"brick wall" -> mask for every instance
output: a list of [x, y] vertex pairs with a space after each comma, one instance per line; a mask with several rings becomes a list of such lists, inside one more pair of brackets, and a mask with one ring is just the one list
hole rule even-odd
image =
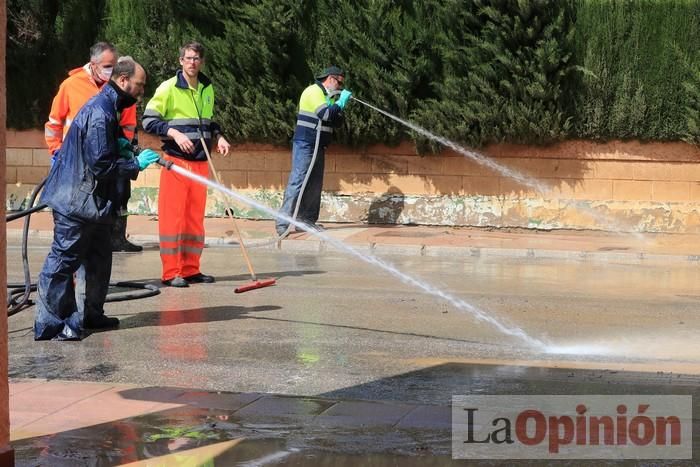
[[[332, 145], [327, 154], [322, 219], [338, 221], [359, 221], [552, 228], [593, 228], [629, 230], [700, 232], [700, 148], [683, 143], [662, 143], [614, 142], [603, 144], [581, 141], [571, 141], [542, 148], [501, 144], [487, 147], [480, 151], [501, 166], [533, 179], [541, 187], [541, 191], [449, 150], [437, 155], [418, 156], [410, 143], [396, 147], [372, 146], [360, 152]], [[279, 205], [290, 167], [290, 148], [267, 145], [244, 144], [235, 147], [227, 158], [214, 153], [214, 162], [224, 184], [275, 207]], [[14, 184], [15, 201], [21, 200], [22, 185], [25, 191], [47, 174], [49, 158], [40, 131], [20, 132], [8, 131], [7, 170], [8, 188]], [[130, 207], [134, 212], [152, 212], [156, 204], [159, 168], [149, 168], [133, 183], [134, 193]], [[148, 135], [140, 135], [141, 145], [158, 149], [158, 141]], [[223, 212], [220, 203], [212, 202], [207, 211], [213, 215]], [[255, 217], [261, 214], [238, 205], [241, 215]]]

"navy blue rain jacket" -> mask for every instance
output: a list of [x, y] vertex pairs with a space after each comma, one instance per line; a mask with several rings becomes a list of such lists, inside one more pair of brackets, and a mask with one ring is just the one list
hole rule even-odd
[[114, 223], [118, 208], [127, 202], [130, 192], [129, 179], [136, 179], [139, 171], [138, 161], [134, 158], [120, 158], [117, 139], [120, 133], [118, 110], [125, 95], [111, 80], [99, 93], [88, 101], [77, 114], [68, 131], [47, 178], [40, 201], [63, 215], [87, 222], [104, 223]]

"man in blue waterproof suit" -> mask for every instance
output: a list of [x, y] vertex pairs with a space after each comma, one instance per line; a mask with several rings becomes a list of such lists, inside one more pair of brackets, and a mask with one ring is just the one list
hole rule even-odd
[[[39, 276], [34, 331], [34, 340], [80, 340], [83, 336], [83, 330], [118, 327], [119, 319], [105, 316], [103, 308], [108, 289], [112, 263], [111, 230], [119, 209], [128, 194], [128, 180], [137, 178], [138, 172], [159, 159], [158, 153], [147, 149], [136, 156], [131, 152], [127, 140], [120, 138], [119, 112], [134, 104], [143, 93], [146, 80], [145, 70], [129, 57], [122, 57], [114, 67], [110, 81], [82, 107], [71, 125], [48, 176], [40, 201], [53, 209], [54, 235], [52, 246]], [[85, 291], [79, 299], [84, 299], [84, 306], [77, 306], [73, 276], [81, 264], [85, 267], [86, 277]]]
[[[334, 127], [339, 126], [342, 120], [342, 112], [351, 95], [350, 91], [344, 89], [344, 71], [338, 67], [332, 65], [316, 76], [316, 81], [304, 90], [300, 98], [296, 125], [293, 140], [292, 165], [280, 212], [285, 215], [306, 224], [309, 229], [322, 230], [316, 223], [319, 217], [324, 168], [325, 150], [330, 142]], [[282, 219], [276, 219], [276, 230], [279, 236], [284, 236], [291, 230], [288, 222]]]

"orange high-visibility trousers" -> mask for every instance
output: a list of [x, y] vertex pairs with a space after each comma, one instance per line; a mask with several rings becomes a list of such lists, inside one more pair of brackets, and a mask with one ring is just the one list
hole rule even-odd
[[[162, 264], [162, 280], [170, 280], [177, 276], [186, 277], [200, 273], [200, 260], [204, 245], [205, 234], [204, 229], [204, 217], [207, 193], [207, 187], [173, 171], [161, 168], [158, 207], [159, 221], [160, 252]], [[209, 169], [207, 161], [189, 161], [167, 155], [163, 155], [165, 159], [171, 161], [176, 165], [203, 177], [207, 178]]]

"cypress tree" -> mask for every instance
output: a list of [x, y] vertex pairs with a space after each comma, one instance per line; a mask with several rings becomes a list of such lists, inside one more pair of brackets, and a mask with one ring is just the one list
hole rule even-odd
[[577, 134], [582, 137], [597, 139], [620, 138], [638, 138], [644, 140], [677, 140], [685, 134], [687, 123], [684, 111], [686, 96], [682, 83], [687, 81], [692, 69], [697, 70], [700, 65], [694, 55], [700, 41], [700, 3], [696, 0], [650, 0], [624, 1], [578, 0], [576, 18], [577, 62], [588, 71], [582, 79], [577, 96]]
[[[53, 0], [8, 0], [7, 47], [6, 67], [7, 71], [7, 91], [8, 127], [19, 129], [43, 127], [48, 115], [52, 99], [61, 81], [65, 79], [67, 70], [85, 62], [88, 48], [93, 40], [99, 18], [97, 13], [100, 9], [99, 2], [95, 3], [87, 0], [71, 0], [64, 2]], [[85, 15], [75, 16], [74, 11], [85, 7]], [[75, 52], [82, 47], [82, 55], [78, 57]]]
[[[147, 98], [152, 95], [156, 87], [164, 80], [172, 77], [179, 66], [179, 49], [192, 29], [188, 31], [186, 19], [178, 13], [178, 3], [171, 0], [106, 0], [106, 16], [103, 26], [103, 34], [105, 38], [115, 44], [122, 55], [130, 55], [145, 68], [148, 74], [147, 88], [145, 94]], [[183, 11], [192, 11], [191, 8]]]
[[[315, 15], [311, 23], [315, 27], [304, 29], [304, 43], [308, 52], [309, 67], [316, 72], [331, 64], [339, 65], [347, 71], [346, 86], [359, 98], [407, 119], [421, 100], [435, 95], [430, 86], [431, 79], [435, 73], [437, 55], [433, 38], [440, 29], [440, 24], [436, 21], [441, 2], [430, 0], [420, 2], [381, 0], [341, 1], [319, 0], [315, 11]], [[376, 142], [397, 143], [405, 137], [405, 128], [381, 115], [358, 104], [354, 104], [346, 112], [345, 132], [338, 136], [341, 141], [353, 145], [371, 144]]]
[[56, 22], [56, 36], [62, 50], [63, 60], [67, 68], [83, 65], [89, 60], [89, 47], [99, 40], [105, 40], [97, 36], [100, 31], [104, 13], [105, 0], [61, 0], [60, 5], [60, 12]]
[[216, 96], [216, 117], [231, 142], [287, 142], [293, 130], [295, 107], [290, 90], [296, 91], [300, 86], [294, 78], [295, 68], [290, 59], [290, 49], [295, 45], [295, 32], [298, 28], [300, 9], [295, 2], [267, 0], [258, 2], [206, 0], [195, 3], [181, 0], [108, 0], [108, 19], [105, 34], [116, 43], [122, 53], [130, 53], [144, 65], [149, 74], [148, 96], [159, 83], [172, 76], [179, 67], [178, 50], [183, 43], [192, 40], [200, 41], [206, 48], [204, 73], [213, 80]]
[[[58, 12], [58, 2], [37, 0], [31, 1], [7, 0], [8, 21], [7, 26], [7, 56], [6, 60], [7, 80], [7, 123], [9, 127], [20, 129], [40, 126], [48, 113], [51, 89], [55, 86], [55, 78], [37, 87], [37, 76], [51, 76], [57, 69], [55, 57], [50, 54], [50, 46], [55, 43], [54, 26]], [[43, 61], [45, 69], [44, 74], [40, 72], [39, 64]]]
[[473, 145], [504, 141], [527, 143], [542, 143], [565, 138], [571, 127], [571, 118], [568, 112], [567, 94], [575, 69], [572, 62], [573, 40], [569, 3], [556, 0], [517, 1], [513, 0], [476, 0], [466, 5], [459, 1], [446, 1], [441, 20], [442, 30], [437, 36], [443, 73], [432, 83], [439, 96], [424, 103], [415, 115], [423, 125], [451, 138]]
[[685, 98], [684, 113], [686, 124], [686, 128], [683, 134], [683, 139], [692, 144], [700, 144], [700, 53], [695, 53], [695, 59], [691, 62], [686, 62], [686, 68], [688, 71], [688, 78], [683, 84], [683, 88], [685, 92]]
[[[216, 85], [218, 117], [232, 140], [284, 143], [291, 137], [299, 94], [319, 70], [333, 63], [347, 69], [346, 83], [356, 96], [445, 136], [474, 145], [503, 141], [541, 144], [568, 136], [597, 139], [632, 138], [647, 140], [698, 140], [700, 69], [700, 0], [441, 0], [376, 0], [250, 1], [236, 0], [8, 0], [7, 50], [8, 124], [14, 128], [42, 127], [52, 98], [66, 71], [85, 62], [88, 47], [98, 39], [109, 40], [143, 64], [150, 75], [146, 95], [178, 69], [178, 48], [186, 40], [199, 40], [208, 48], [206, 71]], [[339, 139], [354, 146], [377, 142], [394, 143], [406, 138], [406, 128], [360, 105], [352, 105], [346, 113], [347, 121]], [[36, 75], [44, 79], [37, 87]]]
[[201, 3], [216, 17], [220, 31], [215, 34], [206, 34], [201, 38], [210, 51], [207, 67], [216, 85], [218, 117], [231, 141], [287, 143], [293, 133], [298, 95], [304, 83], [296, 76], [304, 74], [303, 61], [292, 55], [299, 53], [297, 32], [305, 11], [303, 6], [291, 1], [263, 0], [257, 2], [236, 1], [232, 2], [206, 1]]

